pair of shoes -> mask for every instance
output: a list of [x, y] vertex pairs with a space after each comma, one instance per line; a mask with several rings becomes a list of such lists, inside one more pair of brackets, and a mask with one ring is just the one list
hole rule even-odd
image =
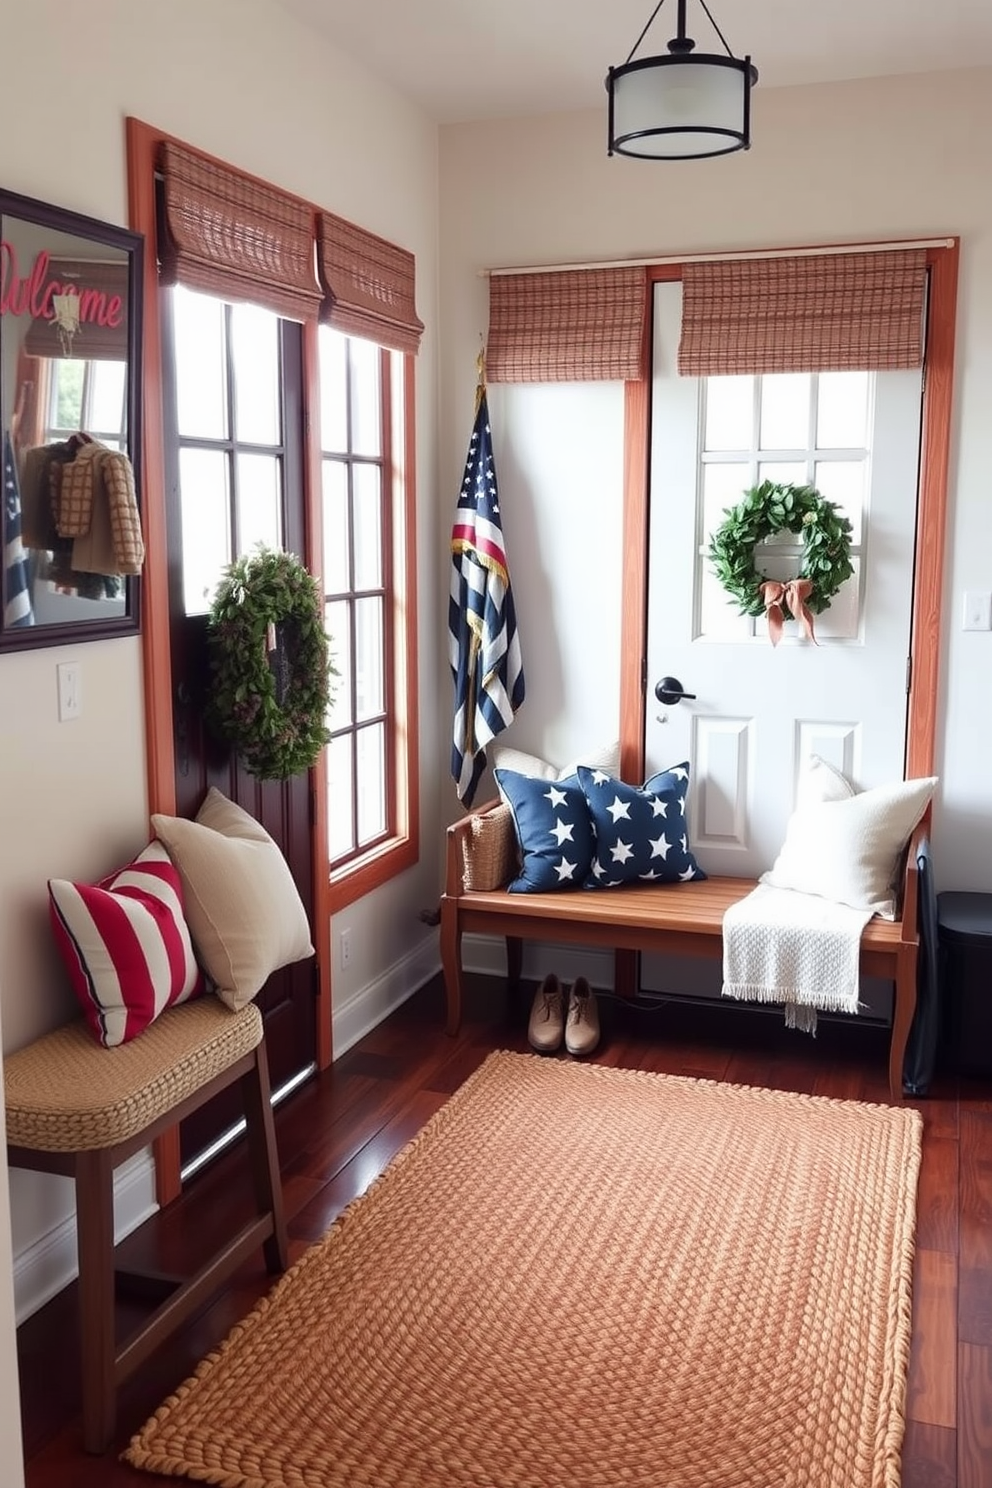
[[600, 1029], [597, 1003], [586, 979], [580, 976], [576, 980], [566, 1003], [564, 990], [557, 976], [549, 973], [535, 993], [528, 1026], [528, 1041], [540, 1053], [550, 1053], [558, 1049], [564, 1039], [566, 1049], [571, 1055], [582, 1056], [591, 1053], [599, 1043]]

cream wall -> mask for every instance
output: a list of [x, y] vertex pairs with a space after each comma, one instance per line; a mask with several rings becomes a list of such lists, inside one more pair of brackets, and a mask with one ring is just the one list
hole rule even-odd
[[[594, 113], [443, 127], [440, 134], [442, 367], [440, 423], [443, 489], [456, 490], [478, 340], [487, 323], [486, 266], [531, 265], [720, 250], [953, 234], [962, 237], [955, 400], [937, 756], [941, 785], [934, 826], [935, 867], [940, 888], [992, 889], [992, 781], [986, 764], [992, 730], [992, 633], [961, 633], [959, 622], [965, 589], [992, 589], [992, 504], [988, 497], [992, 439], [992, 203], [988, 190], [988, 142], [992, 135], [992, 71], [976, 71], [756, 92], [752, 151], [705, 162], [649, 163], [606, 157], [605, 106]], [[536, 750], [558, 723], [539, 695], [526, 701], [528, 746]], [[516, 554], [512, 579], [522, 610], [535, 603], [538, 581], [532, 553]], [[545, 610], [563, 613], [588, 601], [563, 573]], [[620, 607], [619, 566], [599, 571], [603, 603]], [[555, 646], [560, 638], [544, 627], [523, 637], [524, 648]], [[595, 505], [576, 508], [574, 519], [594, 532]], [[523, 711], [512, 729], [525, 728]]]
[[[436, 472], [437, 129], [420, 112], [268, 0], [169, 0], [167, 7], [132, 0], [35, 0], [4, 9], [4, 83], [0, 93], [0, 186], [114, 223], [127, 223], [124, 117], [130, 114], [308, 198], [414, 251], [417, 261], [417, 308], [427, 327], [417, 369], [419, 620], [427, 642], [421, 662], [421, 804], [428, 850], [421, 864], [347, 913], [354, 952], [348, 980], [335, 982], [335, 1024], [339, 1047], [437, 965], [436, 938], [417, 917], [438, 899], [439, 727], [432, 701], [439, 691]], [[0, 656], [0, 979], [5, 1047], [8, 1052], [69, 1015], [73, 1005], [48, 935], [45, 881], [49, 876], [98, 875], [117, 865], [148, 839], [140, 641], [125, 639]], [[19, 1286], [42, 1237], [66, 1218], [69, 1194], [60, 1182], [12, 1174], [12, 1203]], [[57, 723], [56, 663], [77, 659], [82, 673], [82, 716], [71, 723]], [[0, 1248], [0, 1343], [6, 1348], [5, 1257]], [[0, 1399], [6, 1400], [4, 1357], [0, 1353]]]

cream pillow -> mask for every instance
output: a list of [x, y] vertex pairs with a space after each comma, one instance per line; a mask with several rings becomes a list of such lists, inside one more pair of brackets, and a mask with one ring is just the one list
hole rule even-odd
[[785, 842], [773, 868], [761, 876], [761, 883], [815, 895], [876, 913], [885, 918], [894, 919], [896, 905], [895, 886], [901, 854], [915, 825], [923, 815], [937, 782], [935, 776], [900, 782], [861, 792], [846, 799], [802, 806], [795, 811], [789, 823]]
[[856, 794], [855, 788], [843, 773], [818, 755], [812, 754], [805, 759], [799, 774], [796, 803], [797, 809], [810, 805], [847, 799]]
[[614, 776], [619, 775], [620, 757], [620, 744], [618, 740], [585, 752], [575, 760], [560, 768], [538, 757], [506, 745], [494, 745], [492, 752], [492, 768], [511, 770], [518, 774], [555, 782], [564, 780], [573, 775], [580, 764], [592, 769], [601, 769]]
[[252, 816], [212, 787], [194, 821], [154, 813], [151, 819], [154, 832], [164, 844], [182, 879], [187, 923], [201, 963], [216, 984], [217, 996], [235, 1011], [249, 1003], [273, 971], [313, 954], [306, 914], [288, 866], [275, 841]]

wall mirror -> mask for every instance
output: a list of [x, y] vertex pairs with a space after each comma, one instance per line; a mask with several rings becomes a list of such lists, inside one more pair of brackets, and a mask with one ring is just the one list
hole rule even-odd
[[144, 556], [140, 517], [140, 382], [141, 238], [137, 234], [16, 194], [0, 191], [0, 421], [3, 489], [0, 588], [0, 651], [73, 643], [137, 631], [140, 576]]

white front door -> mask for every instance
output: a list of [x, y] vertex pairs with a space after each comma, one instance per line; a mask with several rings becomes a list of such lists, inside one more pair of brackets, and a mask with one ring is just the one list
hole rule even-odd
[[[903, 777], [922, 384], [920, 372], [794, 374], [700, 379], [677, 376], [682, 286], [666, 282], [655, 289], [645, 774], [690, 760], [689, 816], [692, 850], [709, 873], [754, 876], [771, 865], [783, 840], [803, 759], [811, 753], [824, 757], [864, 788]], [[763, 480], [813, 485], [851, 520], [854, 574], [815, 623], [815, 646], [790, 622], [778, 647], [771, 646], [765, 621], [742, 617], [713, 576], [707, 556], [708, 537], [749, 487]], [[786, 541], [762, 545], [755, 557], [761, 572], [780, 579], [797, 574], [802, 546], [785, 533]], [[695, 698], [666, 706], [655, 699], [656, 684], [672, 676]]]

